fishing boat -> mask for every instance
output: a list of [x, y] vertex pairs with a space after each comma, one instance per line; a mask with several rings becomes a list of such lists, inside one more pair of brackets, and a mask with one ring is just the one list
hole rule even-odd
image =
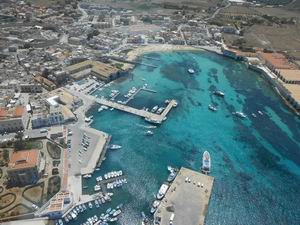
[[237, 111], [232, 113], [234, 114], [232, 115], [236, 115], [238, 117], [242, 118], [242, 119], [247, 117], [243, 112]]
[[157, 199], [160, 200], [164, 197], [169, 187], [167, 184], [162, 184], [156, 196]]
[[209, 174], [211, 170], [211, 160], [210, 155], [208, 151], [204, 151], [202, 161], [202, 169], [201, 169], [204, 174]]
[[188, 73], [193, 74], [195, 73], [194, 69], [190, 68], [188, 69]]
[[115, 150], [118, 149], [122, 148], [122, 146], [120, 145], [111, 144], [113, 145], [109, 145], [109, 149]]
[[218, 90], [216, 91], [214, 91], [213, 94], [218, 96], [222, 97], [226, 96], [224, 95], [226, 94]]
[[217, 108], [214, 106], [210, 104], [208, 106], [209, 110], [213, 111], [217, 111]]

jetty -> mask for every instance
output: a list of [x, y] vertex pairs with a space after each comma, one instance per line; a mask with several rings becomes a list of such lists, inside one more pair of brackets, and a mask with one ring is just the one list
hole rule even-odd
[[152, 64], [144, 63], [136, 61], [127, 60], [122, 58], [113, 56], [109, 56], [110, 59], [117, 61], [131, 64], [136, 65], [141, 65], [153, 68], [157, 68], [158, 66]]
[[203, 174], [202, 173], [185, 168], [181, 168], [175, 179], [172, 183], [157, 209], [154, 215], [154, 222], [160, 222], [157, 224], [163, 225], [167, 225], [171, 224], [176, 225], [203, 225], [208, 208], [210, 198], [212, 190], [214, 178]]
[[172, 108], [177, 106], [177, 102], [175, 100], [171, 100], [168, 104], [167, 106], [161, 114], [158, 114], [147, 111], [142, 109], [138, 109], [122, 104], [110, 101], [103, 98], [95, 98], [95, 102], [99, 103], [99, 104], [108, 106], [109, 107], [113, 108], [132, 114], [155, 121], [159, 123], [160, 123], [165, 119], [167, 115], [171, 110]]

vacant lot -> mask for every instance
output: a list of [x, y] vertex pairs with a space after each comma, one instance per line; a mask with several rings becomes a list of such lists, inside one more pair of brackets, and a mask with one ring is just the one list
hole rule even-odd
[[272, 49], [286, 51], [300, 50], [300, 26], [298, 25], [277, 27], [273, 26], [254, 25], [246, 30], [244, 34], [246, 42], [248, 46], [253, 46]]
[[34, 204], [38, 204], [41, 203], [42, 199], [43, 192], [44, 186], [44, 182], [43, 182], [41, 183], [40, 183], [31, 187], [26, 188], [23, 193], [23, 196], [30, 201], [36, 203]]

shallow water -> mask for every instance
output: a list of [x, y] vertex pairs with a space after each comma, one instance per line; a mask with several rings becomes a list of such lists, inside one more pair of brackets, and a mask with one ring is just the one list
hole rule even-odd
[[[128, 184], [121, 189], [116, 190], [113, 203], [101, 209], [90, 211], [73, 223], [79, 224], [85, 221], [87, 217], [105, 210], [120, 203], [124, 203], [124, 210], [118, 224], [135, 225], [140, 223], [140, 212], [144, 211], [148, 213], [155, 194], [168, 175], [167, 165], [200, 169], [203, 150], [208, 150], [212, 158], [212, 175], [215, 179], [212, 195], [206, 220], [207, 225], [224, 224], [228, 225], [281, 224], [295, 225], [300, 224], [300, 149], [299, 120], [282, 102], [260, 75], [247, 69], [243, 64], [206, 52], [179, 52], [165, 53], [152, 53], [147, 55], [159, 59], [159, 61], [140, 58], [144, 62], [156, 65], [159, 68], [148, 68], [144, 66], [137, 66], [127, 78], [95, 94], [107, 96], [112, 89], [119, 89], [122, 94], [116, 99], [121, 101], [132, 86], [139, 87], [145, 83], [158, 93], [140, 92], [129, 105], [140, 108], [145, 106], [151, 108], [156, 105], [163, 106], [166, 99], [176, 99], [180, 105], [171, 111], [166, 122], [154, 130], [154, 136], [144, 136], [149, 124], [139, 117], [114, 110], [98, 113], [96, 108], [92, 113], [95, 119], [92, 127], [106, 132], [112, 135], [112, 143], [122, 145], [122, 149], [109, 151], [100, 171], [95, 172], [93, 178], [84, 182], [83, 186], [88, 185], [91, 192], [95, 183], [95, 177], [112, 170], [122, 169], [127, 176]], [[243, 120], [232, 116], [232, 111], [243, 111], [249, 116]], [[219, 89], [225, 92], [225, 99], [212, 95], [214, 89]], [[207, 107], [211, 103], [217, 106], [218, 112], [210, 112]], [[192, 76], [186, 72], [190, 66], [197, 72]], [[263, 111], [265, 115], [258, 115], [257, 110]], [[252, 117], [250, 113], [256, 113], [257, 118]]]

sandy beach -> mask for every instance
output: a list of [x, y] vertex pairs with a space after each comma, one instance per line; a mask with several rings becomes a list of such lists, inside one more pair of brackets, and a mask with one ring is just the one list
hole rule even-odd
[[134, 49], [127, 53], [127, 59], [132, 61], [136, 59], [138, 56], [143, 54], [146, 53], [160, 51], [158, 52], [167, 51], [187, 51], [196, 50], [200, 51], [203, 49], [196, 48], [192, 46], [180, 45], [159, 44], [158, 44], [154, 44], [150, 45], [138, 47]]

